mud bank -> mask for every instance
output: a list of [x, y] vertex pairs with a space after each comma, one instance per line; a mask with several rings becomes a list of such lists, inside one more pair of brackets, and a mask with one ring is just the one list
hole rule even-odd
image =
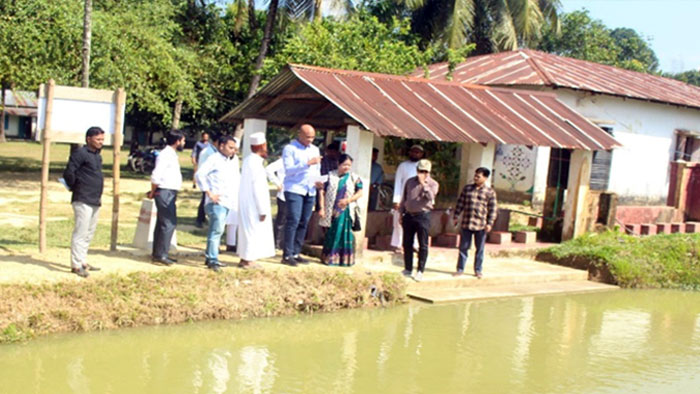
[[370, 308], [393, 305], [406, 302], [406, 283], [398, 274], [389, 274], [357, 272], [353, 273], [309, 270], [294, 272], [270, 271], [240, 271], [223, 273], [179, 271], [137, 272], [126, 275], [112, 274], [106, 277], [88, 281], [70, 281], [40, 284], [0, 284], [0, 343], [24, 341], [46, 334], [64, 332], [84, 332], [153, 325], [176, 324], [208, 320], [241, 319], [311, 313], [321, 313], [354, 308]]

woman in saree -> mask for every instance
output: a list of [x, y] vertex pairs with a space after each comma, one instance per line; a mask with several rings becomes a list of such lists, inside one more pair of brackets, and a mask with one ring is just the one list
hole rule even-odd
[[351, 156], [343, 153], [338, 159], [339, 164], [338, 169], [330, 172], [323, 189], [319, 195], [320, 203], [320, 209], [319, 213], [320, 219], [319, 224], [327, 229], [325, 235], [321, 260], [325, 265], [350, 266], [354, 264], [354, 255], [355, 239], [352, 229], [352, 225], [355, 215], [352, 203], [358, 200], [362, 195], [362, 182], [359, 176], [350, 172], [353, 160]]

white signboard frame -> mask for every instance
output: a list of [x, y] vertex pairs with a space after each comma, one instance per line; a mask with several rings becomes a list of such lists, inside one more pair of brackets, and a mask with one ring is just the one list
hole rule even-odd
[[[88, 128], [95, 126], [102, 128], [105, 132], [105, 146], [113, 146], [116, 125], [121, 125], [119, 132], [122, 137], [119, 141], [123, 141], [125, 102], [122, 100], [120, 112], [117, 108], [117, 91], [102, 90], [64, 86], [54, 86], [53, 106], [51, 117], [51, 141], [56, 142], [85, 144], [85, 133]], [[35, 137], [37, 141], [41, 141], [45, 127], [47, 99], [45, 87], [42, 83], [39, 90], [38, 107], [38, 131]], [[119, 112], [122, 116], [116, 123], [116, 117]]]
[[47, 250], [46, 232], [50, 150], [51, 142], [85, 143], [85, 133], [90, 127], [99, 126], [105, 131], [105, 145], [113, 145], [113, 198], [110, 250], [115, 251], [117, 247], [119, 212], [120, 151], [123, 139], [125, 100], [125, 92], [123, 87], [113, 91], [57, 86], [53, 80], [49, 80], [48, 84], [39, 86], [39, 128], [36, 137], [42, 144], [41, 192], [39, 214], [39, 249], [42, 254]]

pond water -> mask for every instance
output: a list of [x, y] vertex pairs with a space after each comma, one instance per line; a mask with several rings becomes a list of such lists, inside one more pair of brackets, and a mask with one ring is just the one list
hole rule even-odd
[[665, 393], [700, 393], [700, 293], [664, 291], [619, 291], [591, 294], [519, 298], [433, 306], [415, 303], [391, 309], [352, 311], [324, 315], [231, 322], [213, 322], [41, 338], [26, 344], [0, 346], [0, 393], [278, 393], [617, 393], [636, 392]]

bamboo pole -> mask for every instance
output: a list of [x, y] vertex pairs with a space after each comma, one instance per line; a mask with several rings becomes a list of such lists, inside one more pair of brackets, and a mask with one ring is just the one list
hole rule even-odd
[[46, 216], [47, 194], [50, 158], [51, 128], [51, 123], [53, 107], [53, 100], [55, 83], [54, 79], [50, 79], [46, 87], [46, 95], [45, 120], [44, 129], [42, 133], [42, 160], [41, 183], [41, 193], [39, 219], [39, 249], [40, 253], [44, 253], [47, 247], [46, 234]]
[[119, 194], [120, 174], [120, 150], [122, 143], [122, 128], [123, 106], [125, 102], [125, 92], [123, 88], [118, 88], [115, 93], [115, 117], [113, 141], [113, 196], [112, 219], [110, 250], [115, 252], [117, 247], [120, 198]]

